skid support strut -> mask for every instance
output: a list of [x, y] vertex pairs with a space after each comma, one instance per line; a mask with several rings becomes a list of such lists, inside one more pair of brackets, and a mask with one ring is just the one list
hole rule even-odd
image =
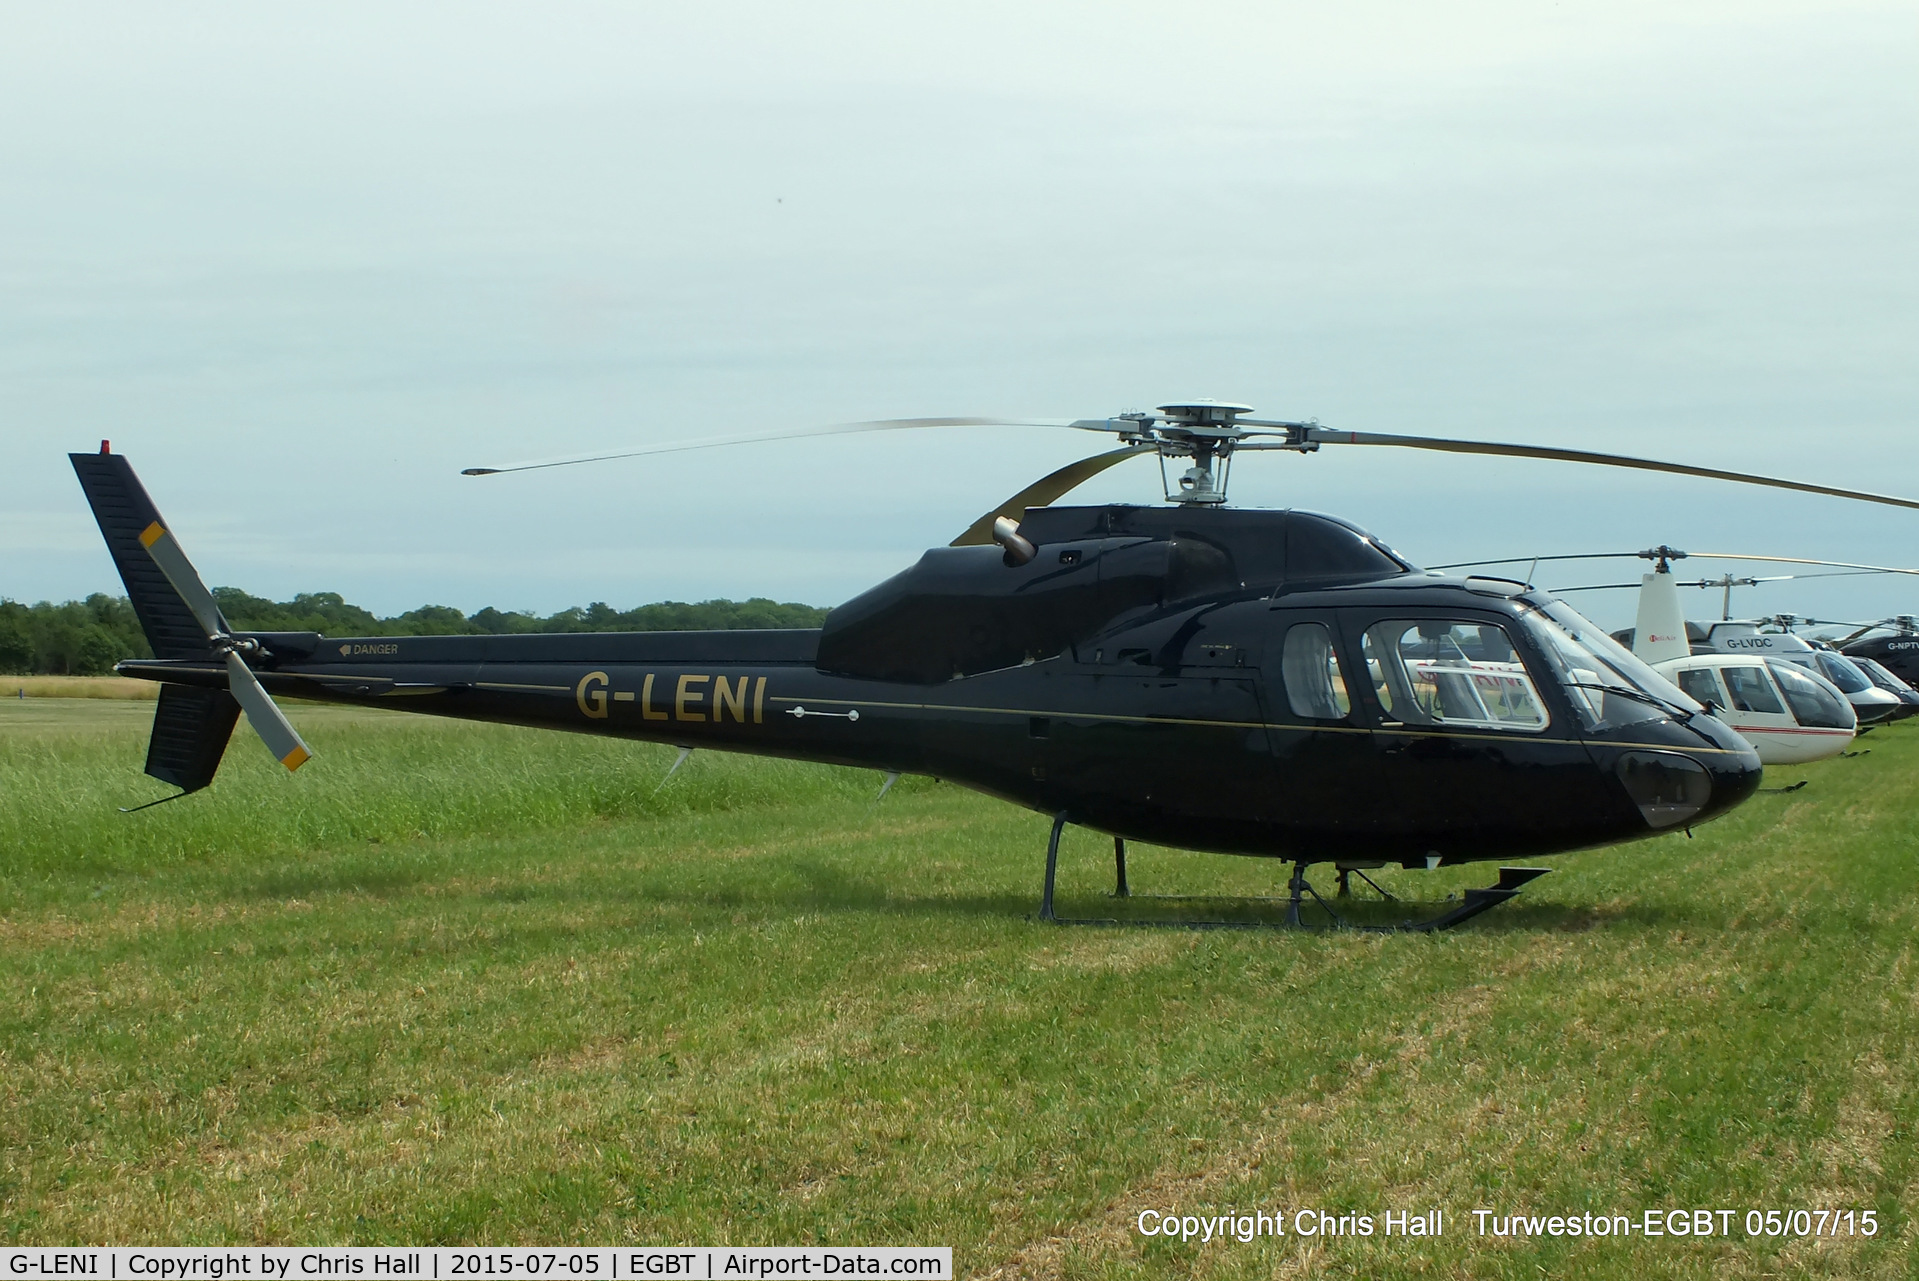
[[1048, 844], [1045, 877], [1040, 912], [1040, 920], [1052, 922], [1057, 920], [1054, 910], [1054, 897], [1058, 852], [1061, 836], [1068, 820], [1064, 811], [1055, 816]]
[[[1490, 887], [1467, 889], [1461, 903], [1436, 917], [1392, 925], [1355, 924], [1343, 919], [1306, 878], [1307, 861], [1295, 862], [1289, 880], [1283, 921], [1143, 920], [1060, 918], [1054, 908], [1060, 842], [1069, 820], [1065, 812], [1055, 815], [1049, 836], [1039, 920], [1062, 925], [1203, 929], [1311, 929], [1301, 914], [1308, 895], [1327, 918], [1326, 928], [1349, 929], [1361, 932], [1436, 932], [1454, 927], [1516, 896], [1524, 886], [1551, 869], [1500, 867], [1498, 881]], [[1129, 898], [1124, 839], [1114, 838], [1116, 881], [1115, 898]], [[1394, 897], [1374, 885], [1390, 901]], [[1374, 883], [1360, 872], [1370, 886]]]
[[1455, 926], [1517, 896], [1526, 884], [1552, 870], [1547, 868], [1500, 867], [1498, 880], [1493, 887], [1470, 888], [1465, 891], [1461, 905], [1446, 913], [1420, 922], [1407, 922], [1393, 928], [1400, 931], [1421, 932], [1435, 932]]

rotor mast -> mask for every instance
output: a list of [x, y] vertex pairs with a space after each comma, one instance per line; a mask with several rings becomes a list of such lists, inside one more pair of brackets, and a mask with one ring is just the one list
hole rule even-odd
[[[1130, 412], [1105, 420], [1076, 420], [1071, 427], [1116, 431], [1123, 443], [1142, 452], [1154, 451], [1161, 461], [1163, 493], [1167, 501], [1190, 507], [1216, 507], [1226, 503], [1232, 455], [1243, 444], [1254, 449], [1286, 449], [1298, 452], [1315, 452], [1320, 444], [1310, 438], [1311, 423], [1286, 423], [1249, 420], [1243, 425], [1238, 419], [1253, 412], [1252, 406], [1203, 399], [1157, 405], [1155, 413]], [[1176, 479], [1167, 476], [1166, 461], [1183, 459], [1189, 464]], [[1277, 434], [1270, 429], [1280, 427], [1283, 440], [1268, 439]], [[1249, 437], [1263, 438], [1252, 444]]]
[[[1159, 412], [1166, 416], [1166, 424], [1158, 429], [1163, 483], [1168, 500], [1191, 506], [1215, 506], [1225, 504], [1232, 452], [1241, 433], [1234, 421], [1238, 415], [1253, 412], [1250, 406], [1207, 401], [1159, 405]], [[1178, 478], [1177, 489], [1164, 483], [1164, 460], [1183, 457], [1191, 459], [1191, 466]]]

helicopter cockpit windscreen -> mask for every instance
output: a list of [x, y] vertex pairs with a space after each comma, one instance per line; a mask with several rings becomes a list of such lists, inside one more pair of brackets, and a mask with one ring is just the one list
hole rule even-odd
[[1852, 728], [1856, 723], [1856, 717], [1851, 707], [1830, 688], [1806, 674], [1803, 668], [1784, 660], [1767, 658], [1766, 662], [1791, 707], [1795, 719], [1803, 726], [1830, 728]]
[[1846, 694], [1860, 693], [1872, 688], [1872, 683], [1851, 661], [1824, 650], [1814, 650], [1814, 657], [1820, 673]]
[[1597, 730], [1705, 710], [1703, 706], [1562, 601], [1553, 601], [1522, 614], [1522, 619], [1545, 654], [1586, 729]]
[[1855, 656], [1848, 656], [1853, 664], [1859, 668], [1880, 688], [1896, 694], [1906, 694], [1912, 692], [1913, 687], [1874, 659]]
[[1548, 715], [1505, 630], [1492, 623], [1397, 619], [1374, 623], [1363, 632], [1362, 645], [1366, 668], [1381, 706], [1391, 720], [1408, 724], [1458, 725], [1522, 732], [1539, 732], [1547, 727]]

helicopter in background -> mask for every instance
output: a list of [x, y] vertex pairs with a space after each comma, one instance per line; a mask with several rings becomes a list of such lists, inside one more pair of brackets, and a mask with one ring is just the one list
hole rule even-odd
[[[1854, 653], [1845, 655], [1853, 665], [1858, 668], [1881, 689], [1891, 693], [1908, 706], [1907, 715], [1919, 714], [1919, 691], [1874, 659], [1861, 654]], [[1813, 644], [1843, 653], [1829, 641], [1817, 640]]]
[[[1822, 671], [1842, 675], [1856, 671], [1879, 690], [1898, 698], [1904, 707], [1883, 719], [1901, 719], [1919, 713], [1919, 689], [1869, 655], [1872, 648], [1892, 642], [1888, 651], [1894, 654], [1902, 652], [1895, 646], [1902, 633], [1895, 630], [1887, 638], [1855, 640], [1862, 632], [1869, 633], [1885, 624], [1860, 624], [1780, 614], [1763, 621], [1777, 632], [1793, 633], [1798, 627], [1850, 628], [1854, 630], [1843, 636], [1814, 634], [1803, 638], [1814, 653]], [[1895, 628], [1900, 620], [1885, 620]]]
[[1909, 685], [1919, 685], [1919, 620], [1910, 615], [1901, 615], [1866, 624], [1836, 624], [1856, 628], [1850, 634], [1833, 638], [1832, 643], [1842, 653], [1856, 660], [1868, 660]]
[[[1639, 583], [1611, 583], [1556, 589], [1565, 592], [1634, 589], [1639, 593], [1635, 626], [1611, 634], [1750, 740], [1766, 764], [1796, 764], [1842, 754], [1862, 727], [1919, 711], [1919, 695], [1887, 687], [1829, 647], [1792, 633], [1793, 616], [1702, 623], [1685, 620], [1679, 587], [1723, 589], [1722, 613], [1730, 614], [1730, 588], [1825, 574], [1791, 574], [1742, 578], [1731, 576], [1680, 583], [1671, 566], [1690, 554], [1665, 545], [1633, 553], [1593, 553], [1537, 558], [1543, 560], [1638, 558], [1655, 562]], [[1717, 559], [1788, 560], [1796, 564], [1836, 567], [1847, 573], [1896, 573], [1913, 571], [1802, 558], [1750, 557], [1719, 553], [1691, 553]]]
[[[1254, 419], [1245, 405], [1193, 400], [1106, 419], [1044, 424], [1113, 435], [1119, 445], [1050, 473], [973, 522], [951, 543], [833, 610], [819, 630], [340, 638], [311, 633], [236, 633], [123, 458], [103, 449], [70, 457], [156, 656], [120, 664], [121, 673], [162, 682], [146, 771], [187, 795], [210, 784], [241, 711], [285, 767], [297, 769], [312, 753], [272, 700], [275, 695], [523, 725], [938, 776], [1036, 810], [1052, 819], [1040, 916], [1050, 921], [1061, 832], [1078, 823], [1114, 837], [1117, 892], [1124, 896], [1127, 840], [1290, 861], [1287, 924], [1298, 925], [1308, 895], [1338, 924], [1343, 920], [1306, 879], [1315, 864], [1349, 875], [1383, 867], [1432, 868], [1609, 845], [1701, 823], [1744, 801], [1758, 786], [1761, 761], [1745, 739], [1559, 599], [1512, 579], [1427, 573], [1359, 526], [1321, 513], [1227, 508], [1227, 470], [1235, 453], [1365, 445], [1569, 461], [1724, 479], [1919, 509], [1917, 501], [1749, 474], [1566, 449], [1325, 429], [1317, 423]], [[1159, 459], [1166, 507], [1057, 505], [1070, 489], [1119, 462], [1146, 455]], [[515, 467], [467, 469], [477, 475], [804, 435], [1008, 422], [970, 418], [899, 420], [677, 444]], [[1395, 928], [1445, 929], [1510, 898], [1543, 869], [1502, 866], [1498, 882], [1436, 917]]]
[[[1752, 624], [1723, 622], [1704, 627], [1685, 620], [1671, 563], [1686, 554], [1666, 546], [1648, 550], [1655, 569], [1642, 576], [1635, 625], [1625, 640], [1636, 654], [1708, 707], [1755, 745], [1762, 761], [1768, 764], [1802, 763], [1841, 754], [1854, 739], [1861, 719], [1857, 705], [1827, 677], [1796, 662], [1797, 653], [1811, 649], [1798, 637], [1761, 635]], [[1874, 688], [1868, 706], [1883, 700], [1893, 709], [1902, 705]], [[1871, 688], [1860, 675], [1857, 684]]]

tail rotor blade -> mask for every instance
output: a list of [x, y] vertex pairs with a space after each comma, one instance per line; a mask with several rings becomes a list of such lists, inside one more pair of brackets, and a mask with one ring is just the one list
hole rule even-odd
[[229, 652], [226, 657], [229, 676], [229, 689], [243, 709], [250, 724], [275, 758], [290, 771], [296, 770], [312, 756], [310, 750], [238, 654]]
[[140, 541], [210, 638], [226, 634], [229, 630], [216, 602], [171, 532], [155, 520], [139, 536]]

